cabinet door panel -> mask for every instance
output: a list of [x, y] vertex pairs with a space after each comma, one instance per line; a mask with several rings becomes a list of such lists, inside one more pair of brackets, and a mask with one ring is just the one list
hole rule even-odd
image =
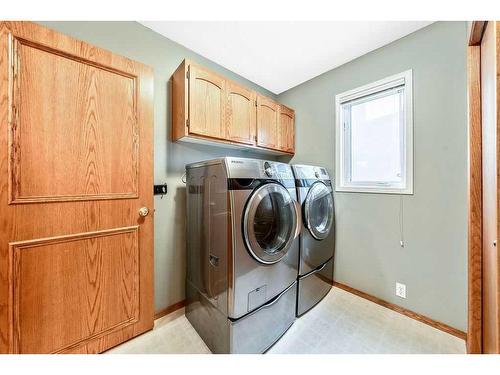
[[287, 152], [294, 152], [295, 146], [294, 127], [295, 119], [293, 110], [283, 106], [282, 105], [280, 109], [279, 120], [280, 118], [279, 126], [280, 144], [279, 146], [280, 150]]
[[257, 108], [257, 145], [262, 147], [274, 149], [278, 149], [278, 120], [279, 106], [271, 100], [263, 97], [258, 97]]
[[255, 141], [256, 121], [256, 97], [255, 93], [249, 90], [230, 82], [227, 82], [227, 138], [232, 141], [254, 145]]
[[225, 110], [224, 79], [214, 74], [190, 64], [189, 71], [189, 132], [195, 134], [216, 138], [225, 138]]

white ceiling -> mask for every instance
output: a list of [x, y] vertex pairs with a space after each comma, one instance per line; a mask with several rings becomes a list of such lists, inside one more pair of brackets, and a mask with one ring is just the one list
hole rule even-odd
[[276, 94], [280, 93], [323, 73], [413, 32], [432, 23], [424, 21], [343, 21], [321, 22], [272, 22], [172, 21], [149, 21], [141, 23], [147, 27], [215, 62]]

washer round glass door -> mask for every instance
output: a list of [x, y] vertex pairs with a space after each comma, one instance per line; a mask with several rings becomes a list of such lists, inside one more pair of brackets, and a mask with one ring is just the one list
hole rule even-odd
[[251, 255], [258, 261], [262, 263], [269, 264], [277, 263], [285, 256], [298, 234], [298, 224], [299, 218], [297, 204], [288, 191], [282, 185], [275, 183], [269, 183], [263, 185], [256, 189], [250, 197], [246, 207], [243, 219], [243, 234], [246, 245]]
[[305, 225], [308, 229], [313, 237], [318, 240], [322, 240], [327, 237], [331, 229], [334, 219], [334, 211], [333, 196], [329, 188], [322, 182], [318, 181], [313, 184], [309, 190], [304, 203], [304, 213]]

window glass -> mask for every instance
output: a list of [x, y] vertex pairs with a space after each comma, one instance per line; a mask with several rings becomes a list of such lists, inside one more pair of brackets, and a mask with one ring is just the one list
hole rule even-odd
[[350, 160], [350, 182], [402, 182], [402, 163], [404, 159], [401, 138], [404, 132], [403, 115], [401, 105], [402, 89], [387, 95], [373, 98], [367, 97], [362, 102], [351, 104], [349, 121], [350, 127]]

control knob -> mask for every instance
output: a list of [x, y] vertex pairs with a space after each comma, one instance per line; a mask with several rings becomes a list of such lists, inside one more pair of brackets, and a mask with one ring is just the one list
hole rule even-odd
[[269, 162], [265, 162], [264, 165], [264, 169], [265, 173], [268, 177], [272, 177], [273, 175], [273, 171], [271, 166]]

